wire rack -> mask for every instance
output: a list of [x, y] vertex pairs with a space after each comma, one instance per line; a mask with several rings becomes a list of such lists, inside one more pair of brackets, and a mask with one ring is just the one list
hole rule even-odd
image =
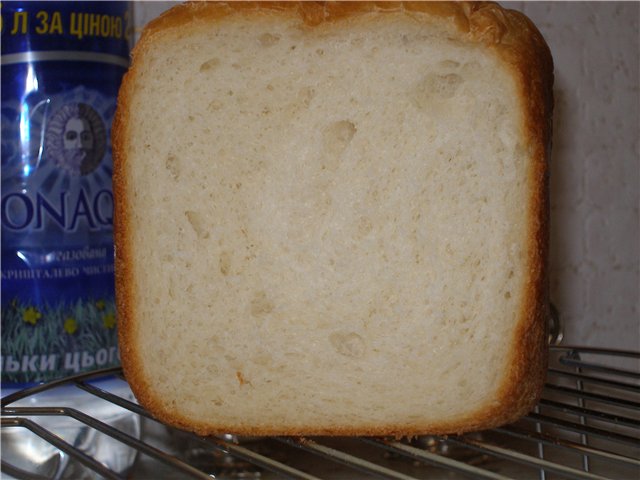
[[[550, 352], [550, 365], [543, 398], [531, 413], [516, 423], [489, 431], [457, 436], [433, 436], [404, 439], [364, 437], [348, 438], [237, 437], [230, 435], [203, 438], [159, 424], [135, 402], [119, 369], [104, 370], [51, 383], [16, 393], [2, 399], [2, 472], [4, 478], [32, 479], [57, 478], [161, 479], [218, 478], [268, 479], [275, 478], [314, 479], [319, 478], [342, 479], [390, 478], [395, 479], [455, 479], [459, 478], [492, 479], [640, 479], [640, 352], [590, 348], [553, 346]], [[69, 398], [70, 406], [54, 399]]]

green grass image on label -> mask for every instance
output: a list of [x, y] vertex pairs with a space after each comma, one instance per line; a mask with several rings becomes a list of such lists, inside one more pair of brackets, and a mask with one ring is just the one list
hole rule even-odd
[[84, 371], [119, 365], [117, 347], [117, 330], [114, 299], [101, 298], [93, 299], [84, 298], [71, 302], [61, 302], [57, 304], [45, 303], [41, 305], [22, 303], [19, 299], [14, 299], [2, 308], [2, 382], [26, 383], [46, 381]]

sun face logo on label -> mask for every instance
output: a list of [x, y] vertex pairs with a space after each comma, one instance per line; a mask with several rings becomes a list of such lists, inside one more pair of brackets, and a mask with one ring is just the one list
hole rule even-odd
[[104, 123], [97, 112], [87, 104], [81, 103], [72, 103], [63, 106], [53, 115], [45, 134], [45, 143], [48, 157], [52, 159], [57, 167], [72, 176], [86, 175], [94, 171], [103, 159], [106, 148], [106, 131]]

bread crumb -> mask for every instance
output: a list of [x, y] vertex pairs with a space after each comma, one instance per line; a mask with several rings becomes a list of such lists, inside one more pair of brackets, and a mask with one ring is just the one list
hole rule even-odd
[[170, 173], [174, 180], [178, 180], [180, 175], [180, 171], [179, 160], [176, 156], [172, 154], [168, 154], [165, 161], [165, 167]]
[[230, 254], [225, 251], [220, 254], [219, 259], [219, 269], [223, 276], [225, 276], [229, 275], [230, 271], [231, 263]]
[[220, 62], [219, 58], [211, 58], [200, 65], [199, 71], [202, 72], [207, 72], [212, 70], [219, 66]]
[[322, 169], [326, 169], [333, 171], [339, 166], [341, 154], [347, 149], [357, 131], [355, 124], [348, 120], [340, 120], [330, 124], [324, 129], [323, 136], [323, 145], [324, 157], [322, 165]]
[[207, 239], [210, 235], [207, 229], [204, 221], [199, 213], [194, 211], [185, 211], [185, 215], [189, 223], [195, 232], [198, 238], [203, 239]]
[[463, 81], [462, 76], [452, 73], [443, 74], [435, 73], [430, 73], [425, 77], [416, 85], [411, 93], [411, 97], [414, 104], [419, 110], [426, 110], [433, 106], [434, 102], [445, 100], [452, 98], [456, 93]]
[[329, 337], [329, 341], [336, 351], [338, 353], [345, 356], [355, 358], [361, 358], [365, 355], [366, 346], [364, 341], [360, 335], [354, 332], [333, 332]]
[[275, 35], [270, 33], [264, 33], [258, 37], [259, 43], [264, 47], [269, 47], [274, 45], [278, 43], [281, 37], [280, 35], [276, 34]]
[[241, 371], [236, 371], [236, 377], [241, 387], [245, 385], [249, 385], [252, 386], [251, 382], [245, 378], [245, 377]]
[[255, 294], [254, 298], [250, 301], [250, 311], [253, 316], [259, 316], [270, 313], [275, 309], [274, 305], [268, 298], [264, 291], [260, 291]]

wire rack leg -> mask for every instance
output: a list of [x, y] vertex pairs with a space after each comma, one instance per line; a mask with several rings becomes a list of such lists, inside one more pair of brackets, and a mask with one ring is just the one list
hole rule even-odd
[[[582, 462], [584, 471], [589, 472], [590, 468], [589, 458], [586, 454], [582, 456]], [[576, 387], [580, 392], [584, 392], [584, 384], [582, 380], [578, 377], [576, 381]], [[583, 445], [588, 446], [588, 437], [586, 433], [582, 433], [580, 436], [581, 442]], [[575, 351], [571, 351], [569, 354], [570, 357], [575, 360], [580, 360], [579, 352]], [[585, 408], [585, 403], [584, 398], [581, 394], [578, 398], [578, 406], [581, 408]], [[587, 426], [587, 420], [585, 416], [581, 415], [579, 419], [581, 425]], [[576, 372], [578, 375], [582, 375], [582, 368], [576, 365]]]
[[[537, 444], [538, 456], [541, 460], [544, 460], [544, 446], [542, 442], [538, 440]], [[542, 434], [542, 426], [540, 422], [535, 422], [535, 430], [538, 434]], [[543, 467], [539, 469], [540, 480], [546, 480], [546, 472]], [[540, 414], [540, 409], [538, 405], [534, 409], [535, 414]]]

